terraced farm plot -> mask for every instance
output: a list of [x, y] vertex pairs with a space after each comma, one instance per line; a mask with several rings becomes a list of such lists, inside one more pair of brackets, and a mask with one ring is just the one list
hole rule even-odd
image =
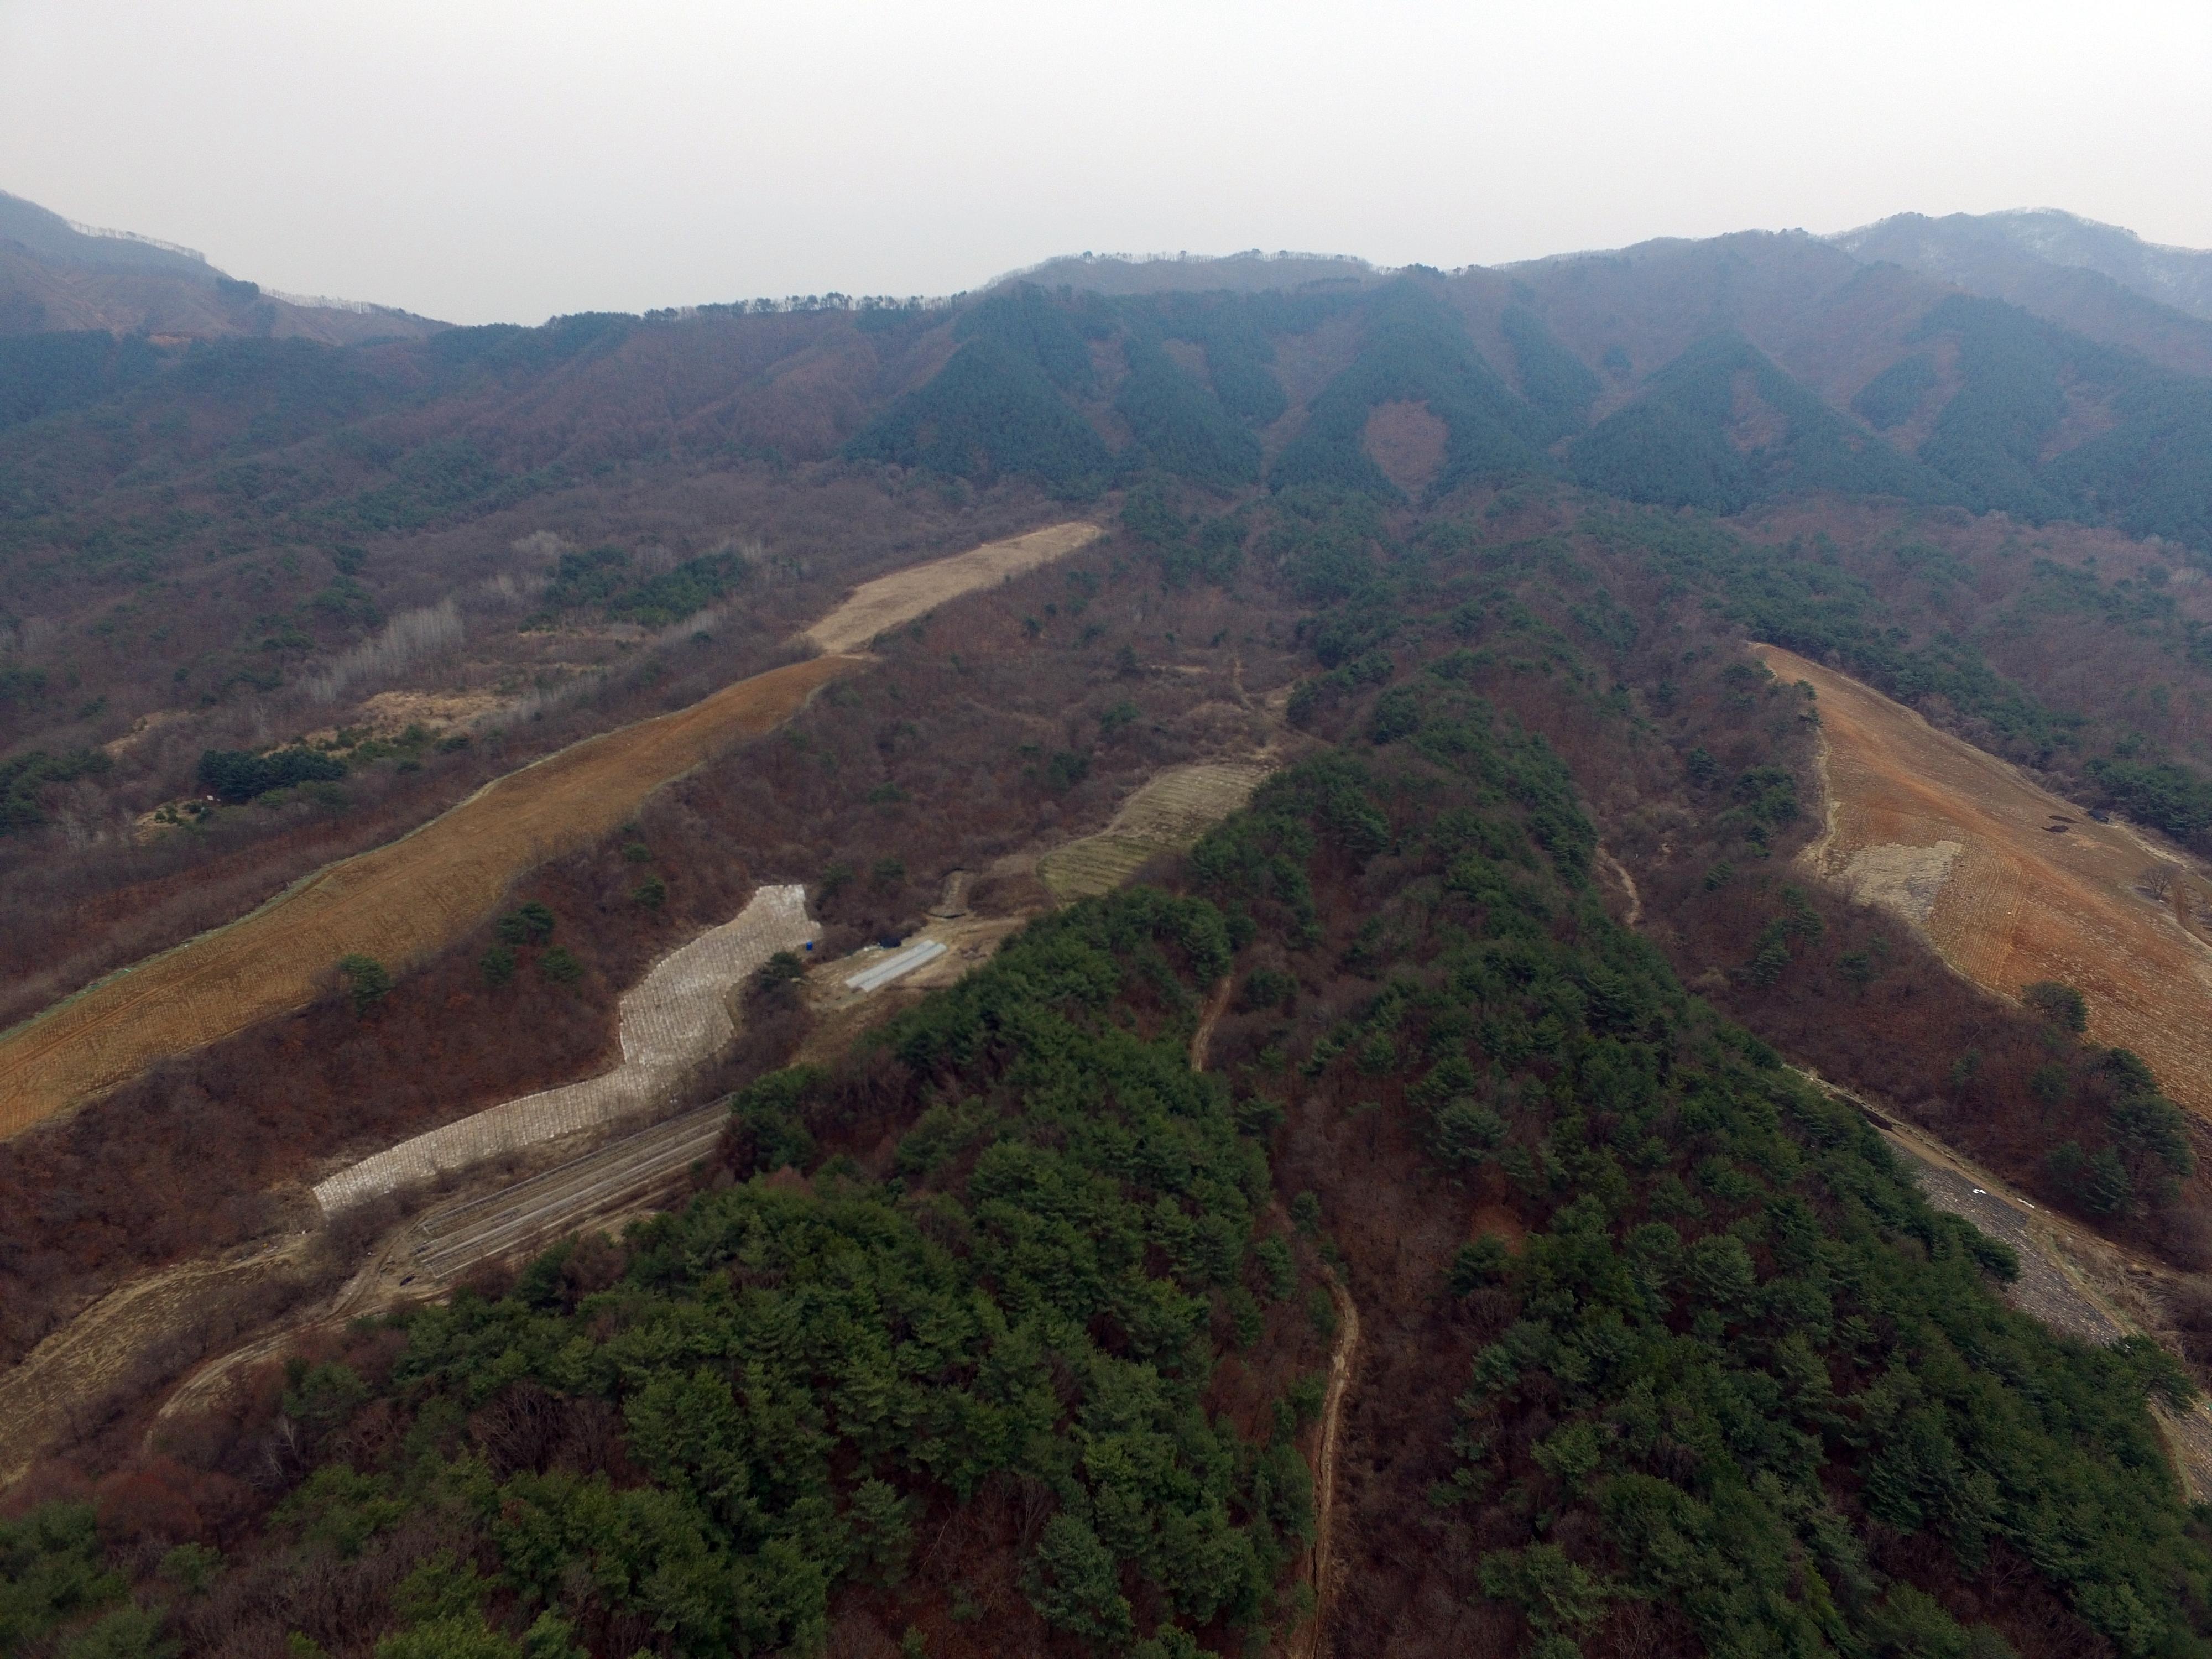
[[1826, 831], [1803, 855], [1818, 872], [1914, 922], [1950, 964], [1986, 988], [2010, 997], [2033, 981], [2061, 981], [2087, 997], [2091, 1039], [2137, 1051], [2154, 1068], [2166, 1094], [2197, 1111], [2212, 1116], [2212, 948], [2194, 930], [2205, 883], [2177, 854], [2042, 789], [2007, 764], [1934, 728], [1915, 713], [1847, 678], [1776, 647], [1754, 647], [1780, 679], [1813, 684], [1822, 723]]
[[1061, 902], [1103, 894], [1127, 882], [1146, 860], [1161, 852], [1188, 850], [1211, 826], [1243, 807], [1273, 768], [1261, 762], [1206, 763], [1172, 769], [1146, 782], [1124, 803], [1105, 830], [1055, 848], [1038, 860], [1038, 876]]
[[191, 1050], [313, 1000], [340, 957], [355, 951], [400, 965], [453, 943], [489, 915], [515, 878], [546, 861], [595, 842], [632, 817], [645, 796], [738, 741], [781, 724], [825, 683], [865, 666], [868, 658], [842, 653], [950, 599], [1059, 557], [1103, 533], [1088, 523], [1064, 523], [865, 583], [809, 635], [830, 653], [737, 682], [687, 708], [580, 742], [488, 785], [468, 799], [401, 840], [325, 867], [246, 916], [110, 977], [0, 1036], [0, 1137], [9, 1136], [111, 1089], [161, 1059]]

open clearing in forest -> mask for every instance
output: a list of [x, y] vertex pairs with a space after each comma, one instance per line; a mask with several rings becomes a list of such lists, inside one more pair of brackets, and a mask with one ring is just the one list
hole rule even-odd
[[827, 653], [864, 652], [879, 635], [923, 615], [951, 599], [1025, 573], [1085, 546], [1103, 533], [1098, 526], [1072, 520], [889, 574], [860, 586], [846, 601], [804, 635]]
[[2077, 988], [2087, 1000], [2091, 1039], [2136, 1051], [2153, 1066], [2166, 1093], [2196, 1111], [2212, 1116], [2212, 950], [2200, 932], [2212, 894], [2193, 866], [2125, 826], [2094, 821], [2086, 811], [2038, 787], [2008, 764], [1931, 726], [1917, 714], [1851, 679], [1776, 647], [1754, 647], [1781, 681], [1812, 684], [1820, 719], [1826, 831], [1802, 856], [1822, 874], [1913, 921], [1949, 963], [1982, 987], [2010, 997], [2034, 981], [2057, 981]]
[[337, 959], [356, 951], [398, 966], [421, 958], [462, 937], [492, 911], [514, 879], [541, 863], [593, 843], [632, 817], [646, 796], [741, 739], [768, 731], [791, 716], [825, 683], [865, 665], [866, 657], [836, 653], [836, 642], [860, 643], [951, 599], [1027, 570], [1096, 538], [1097, 526], [1072, 522], [988, 545], [863, 585], [810, 635], [830, 653], [738, 681], [687, 708], [585, 740], [490, 783], [459, 805], [400, 840], [324, 868], [248, 915], [115, 975], [0, 1036], [0, 1138], [11, 1135], [118, 1085], [159, 1060], [198, 1048], [309, 1001], [328, 987]]
[[1039, 858], [1036, 872], [1055, 897], [1064, 902], [1109, 891], [1128, 880], [1147, 860], [1163, 852], [1188, 850], [1210, 827], [1245, 805], [1273, 767], [1265, 761], [1204, 763], [1171, 769], [1146, 782], [1125, 802], [1106, 830], [1055, 848]]

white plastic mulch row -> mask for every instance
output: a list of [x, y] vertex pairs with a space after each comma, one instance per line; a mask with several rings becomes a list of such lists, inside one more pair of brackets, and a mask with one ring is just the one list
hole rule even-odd
[[948, 947], [941, 941], [929, 940], [904, 947], [860, 971], [847, 976], [843, 983], [848, 988], [864, 993], [872, 992], [925, 965], [946, 953]]
[[800, 950], [813, 941], [817, 930], [806, 915], [803, 886], [761, 887], [733, 921], [705, 933], [662, 959], [619, 1002], [622, 1063], [599, 1077], [519, 1097], [399, 1143], [335, 1174], [314, 1187], [315, 1196], [326, 1213], [333, 1213], [408, 1185], [568, 1134], [677, 1103], [696, 1067], [721, 1052], [737, 1036], [726, 996], [777, 951]]

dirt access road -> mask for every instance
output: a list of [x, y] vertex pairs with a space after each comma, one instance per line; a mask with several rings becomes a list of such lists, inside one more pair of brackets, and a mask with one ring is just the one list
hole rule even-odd
[[2199, 933], [2208, 884], [2182, 855], [2122, 825], [2093, 821], [2085, 810], [2039, 787], [2007, 763], [1935, 728], [1912, 711], [1855, 681], [1784, 650], [1754, 647], [1779, 679], [1812, 684], [1820, 720], [1826, 831], [1802, 856], [1824, 876], [1913, 921], [1951, 965], [1986, 989], [2011, 997], [2029, 982], [2052, 979], [2077, 988], [2087, 1000], [2092, 1039], [2135, 1050], [2152, 1066], [2165, 1091], [2195, 1111], [2212, 1117], [2212, 948]]
[[[1316, 1448], [1315, 1473], [1316, 1540], [1307, 1557], [1306, 1575], [1315, 1596], [1312, 1615], [1292, 1633], [1285, 1647], [1291, 1659], [1317, 1659], [1327, 1651], [1327, 1630], [1335, 1579], [1334, 1532], [1344, 1411], [1360, 1355], [1361, 1329], [1358, 1308], [1338, 1273], [1324, 1266], [1328, 1291], [1338, 1320]], [[1224, 975], [1204, 1000], [1190, 1045], [1188, 1061], [1194, 1072], [1206, 1069], [1212, 1033], [1232, 994], [1234, 980]], [[1285, 1218], [1279, 1203], [1274, 1212], [1279, 1222]]]
[[[2155, 1288], [2175, 1276], [2160, 1264], [2136, 1255], [2058, 1213], [2038, 1205], [1937, 1139], [1894, 1114], [1877, 1109], [1856, 1092], [1799, 1068], [1808, 1082], [1866, 1114], [1934, 1208], [1961, 1218], [2015, 1250], [2021, 1276], [2002, 1291], [2007, 1303], [2061, 1334], [2098, 1346], [2135, 1334], [2155, 1335], [2164, 1321]], [[2183, 1413], [2154, 1401], [2151, 1409], [2173, 1463], [2192, 1502], [2212, 1501], [2212, 1405], [2201, 1398]]]
[[403, 839], [325, 868], [244, 918], [125, 970], [0, 1036], [0, 1138], [13, 1134], [124, 1082], [158, 1060], [197, 1048], [313, 1000], [341, 957], [357, 951], [395, 965], [418, 959], [464, 935], [492, 910], [516, 877], [551, 859], [593, 843], [631, 817], [647, 795], [740, 740], [769, 730], [797, 712], [817, 690], [868, 663], [849, 650], [951, 599], [1063, 556], [1102, 534], [1095, 525], [1068, 522], [866, 583], [808, 635], [830, 653], [739, 681], [685, 708], [587, 739], [498, 780]]

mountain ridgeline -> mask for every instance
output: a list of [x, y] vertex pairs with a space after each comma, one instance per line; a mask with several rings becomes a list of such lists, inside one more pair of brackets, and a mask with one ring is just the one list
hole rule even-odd
[[[1413, 273], [1365, 289], [1317, 295], [1103, 296], [1022, 287], [986, 300], [954, 325], [963, 343], [937, 377], [905, 395], [846, 445], [847, 457], [916, 465], [975, 481], [1024, 472], [1079, 495], [1157, 470], [1212, 488], [1326, 486], [1406, 499], [1368, 452], [1368, 420], [1385, 404], [1422, 405], [1446, 432], [1443, 459], [1418, 491], [1431, 500], [1460, 487], [1551, 474], [1629, 501], [1729, 514], [1787, 496], [1823, 492], [2006, 512], [2031, 524], [2066, 518], [2172, 539], [2212, 555], [2212, 513], [2200, 483], [2212, 461], [2212, 383], [2168, 371], [1997, 301], [1959, 295], [1941, 299], [1902, 333], [1903, 353], [1834, 407], [1732, 326], [1698, 337], [1592, 423], [1605, 384], [1527, 303], [1504, 307], [1492, 322], [1507, 350], [1497, 366], [1480, 349], [1451, 281]], [[1284, 413], [1285, 396], [1267, 371], [1280, 340], [1308, 333], [1326, 319], [1353, 335], [1352, 359], [1312, 392], [1296, 430], [1270, 459], [1259, 434]], [[1093, 362], [1094, 353], [1122, 371], [1110, 393]], [[1117, 422], [1127, 437], [1117, 449], [1106, 436]]]

